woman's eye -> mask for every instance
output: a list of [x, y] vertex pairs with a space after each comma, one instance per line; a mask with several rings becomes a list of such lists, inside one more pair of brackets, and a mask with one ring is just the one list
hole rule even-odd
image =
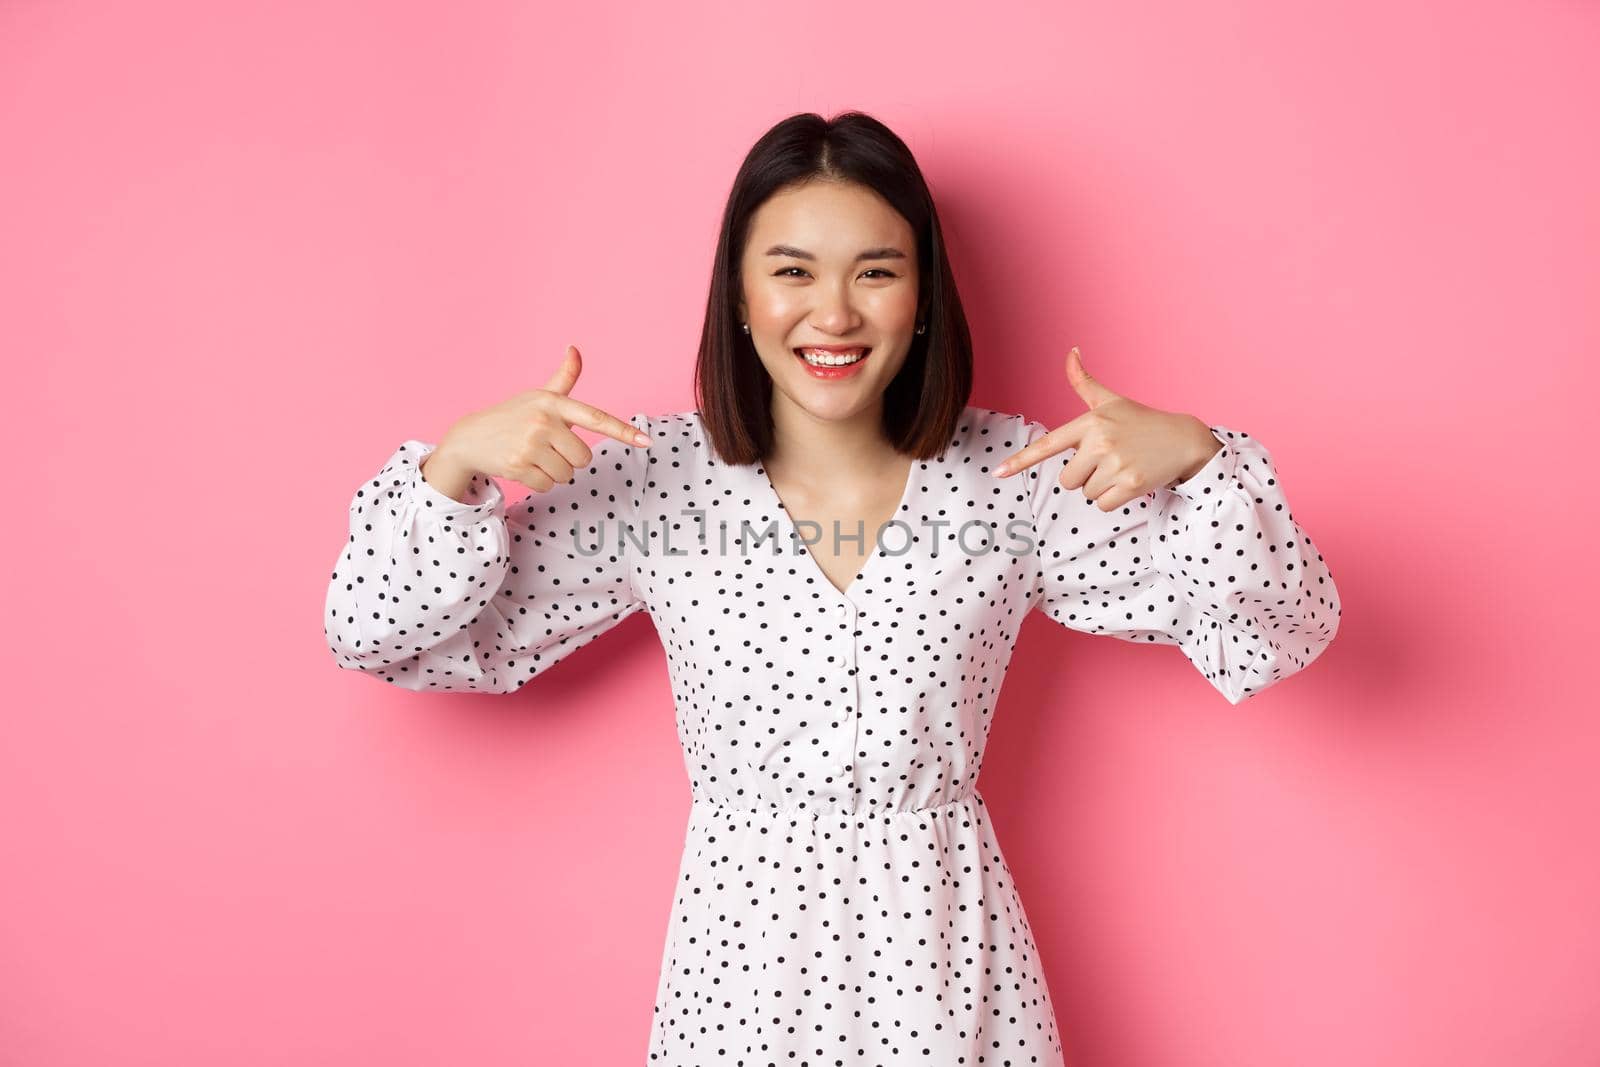
[[[875, 273], [891, 278], [896, 276], [892, 272], [879, 268], [871, 268], [862, 273], [871, 275]], [[805, 273], [802, 268], [794, 267], [784, 268], [775, 273], [775, 276], [795, 276], [788, 273], [791, 271], [797, 271], [801, 274]]]

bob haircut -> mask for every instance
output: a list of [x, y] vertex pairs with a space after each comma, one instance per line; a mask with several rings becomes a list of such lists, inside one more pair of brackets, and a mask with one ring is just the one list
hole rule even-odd
[[742, 466], [767, 458], [774, 444], [771, 411], [772, 381], [738, 319], [738, 301], [743, 292], [740, 265], [753, 215], [768, 198], [787, 186], [818, 180], [856, 183], [874, 190], [907, 220], [915, 234], [919, 281], [918, 318], [927, 332], [915, 334], [904, 364], [885, 389], [883, 419], [886, 436], [897, 450], [923, 460], [941, 454], [954, 433], [972, 387], [973, 359], [970, 332], [956, 288], [932, 195], [908, 146], [882, 122], [858, 111], [845, 111], [828, 120], [815, 113], [795, 114], [772, 127], [752, 147], [739, 169], [724, 210], [695, 374], [695, 397], [710, 444], [724, 462]]

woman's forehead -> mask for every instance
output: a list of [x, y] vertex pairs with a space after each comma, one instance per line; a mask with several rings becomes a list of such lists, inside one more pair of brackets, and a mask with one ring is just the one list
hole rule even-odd
[[757, 254], [763, 254], [767, 244], [779, 243], [821, 256], [855, 256], [863, 247], [907, 241], [911, 237], [909, 224], [886, 200], [869, 188], [854, 183], [812, 182], [777, 192], [758, 208], [752, 220], [750, 248]]

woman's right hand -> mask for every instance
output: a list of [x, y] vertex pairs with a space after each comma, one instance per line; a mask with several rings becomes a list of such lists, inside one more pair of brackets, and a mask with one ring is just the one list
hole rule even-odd
[[549, 492], [556, 484], [574, 481], [574, 471], [588, 467], [593, 459], [591, 448], [571, 429], [579, 425], [633, 446], [648, 446], [651, 441], [630, 423], [568, 395], [583, 367], [577, 347], [568, 345], [563, 362], [543, 387], [521, 392], [501, 403], [463, 417], [449, 429], [436, 449], [426, 459], [423, 472], [436, 487], [460, 488], [462, 492], [445, 494], [460, 499], [475, 472], [519, 482], [535, 492]]

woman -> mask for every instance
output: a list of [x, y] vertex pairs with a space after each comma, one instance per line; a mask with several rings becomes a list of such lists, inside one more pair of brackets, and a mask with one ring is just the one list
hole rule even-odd
[[[906, 145], [868, 115], [792, 116], [761, 137], [740, 169], [725, 211], [696, 373], [696, 411], [621, 419], [573, 397], [582, 362], [573, 347], [545, 385], [460, 419], [436, 446], [407, 440], [351, 501], [349, 539], [328, 586], [326, 633], [340, 664], [409, 690], [512, 692], [641, 608], [650, 612], [667, 653], [693, 803], [656, 998], [651, 1063], [1062, 1063], [1062, 1051], [1037, 949], [975, 783], [1012, 645], [1030, 608], [1076, 630], [1177, 647], [1235, 705], [1308, 665], [1334, 637], [1340, 610], [1323, 558], [1293, 519], [1267, 450], [1246, 434], [1138, 404], [1089, 378], [1074, 348], [1066, 372], [1090, 410], [1053, 430], [1021, 416], [970, 406], [971, 344], [929, 190]], [[524, 483], [533, 493], [509, 510], [490, 475]], [[592, 450], [572, 431], [578, 425], [605, 435]]]

